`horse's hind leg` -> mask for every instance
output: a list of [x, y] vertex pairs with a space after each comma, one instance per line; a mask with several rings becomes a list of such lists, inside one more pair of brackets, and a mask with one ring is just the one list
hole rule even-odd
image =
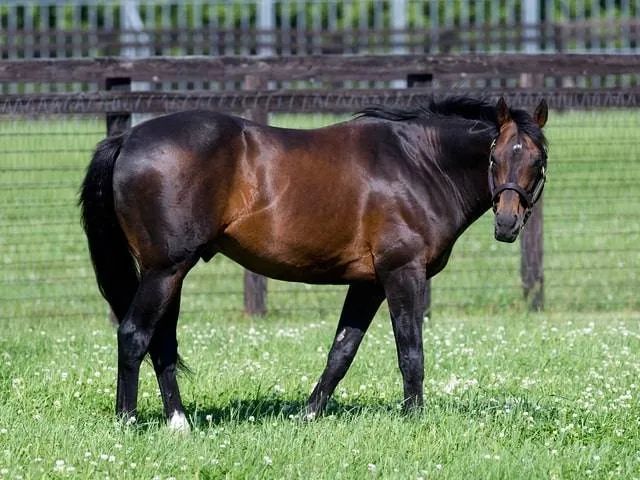
[[309, 399], [306, 413], [308, 417], [312, 418], [323, 411], [328, 400], [339, 382], [345, 375], [354, 358], [358, 348], [374, 316], [385, 297], [383, 289], [375, 284], [354, 284], [349, 287], [333, 343], [329, 353], [326, 366], [320, 378]]
[[176, 332], [180, 301], [180, 293], [178, 293], [157, 326], [149, 347], [149, 351], [157, 378], [164, 407], [165, 414], [169, 420], [169, 427], [175, 430], [188, 431], [189, 427], [183, 407], [176, 377], [178, 360], [178, 346]]
[[136, 415], [139, 370], [141, 362], [147, 353], [157, 325], [176, 304], [179, 298], [182, 282], [187, 272], [195, 262], [191, 261], [186, 261], [180, 264], [162, 268], [145, 270], [141, 275], [140, 284], [129, 309], [118, 329], [118, 372], [116, 410], [118, 414], [129, 418]]

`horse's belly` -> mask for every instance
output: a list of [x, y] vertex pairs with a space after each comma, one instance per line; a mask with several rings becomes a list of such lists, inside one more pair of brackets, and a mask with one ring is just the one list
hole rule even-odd
[[217, 242], [219, 251], [246, 268], [265, 276], [281, 280], [311, 283], [330, 283], [341, 284], [356, 281], [375, 281], [375, 273], [372, 256], [368, 250], [359, 249], [352, 244], [340, 245], [335, 242], [323, 242], [322, 239], [312, 238], [303, 239], [268, 237], [257, 238], [250, 232], [236, 231], [225, 233]]

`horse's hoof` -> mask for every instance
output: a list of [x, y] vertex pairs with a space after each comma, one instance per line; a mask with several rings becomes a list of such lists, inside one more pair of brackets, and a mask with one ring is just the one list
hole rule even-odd
[[135, 426], [137, 423], [137, 419], [135, 415], [127, 414], [121, 413], [123, 414], [117, 414], [114, 420], [114, 425], [120, 428], [126, 428]]
[[301, 413], [300, 418], [302, 421], [306, 421], [310, 422], [316, 420], [319, 414], [315, 411], [304, 411], [302, 412]]
[[175, 410], [168, 422], [168, 426], [170, 430], [181, 433], [190, 433], [191, 429], [186, 417], [183, 413], [176, 411]]

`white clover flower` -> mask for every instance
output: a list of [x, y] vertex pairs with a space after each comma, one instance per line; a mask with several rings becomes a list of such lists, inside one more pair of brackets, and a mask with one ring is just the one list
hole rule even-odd
[[377, 468], [375, 464], [371, 463], [370, 462], [367, 466], [367, 469], [371, 472], [375, 472]]
[[263, 458], [264, 463], [267, 465], [272, 465], [273, 461], [272, 460], [269, 456], [265, 455]]

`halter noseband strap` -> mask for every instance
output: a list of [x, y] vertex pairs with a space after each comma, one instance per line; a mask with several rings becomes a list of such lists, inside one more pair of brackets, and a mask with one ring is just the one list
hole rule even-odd
[[508, 182], [501, 185], [494, 189], [492, 193], [492, 201], [495, 206], [501, 193], [506, 190], [512, 190], [518, 193], [525, 208], [532, 208], [535, 202], [530, 194], [524, 190], [521, 186], [516, 183], [512, 182]]
[[525, 214], [523, 222], [523, 226], [527, 221], [535, 204], [539, 199], [543, 191], [546, 180], [546, 168], [543, 166], [541, 170], [541, 174], [538, 178], [531, 194], [515, 182], [507, 182], [496, 187], [493, 175], [494, 160], [493, 159], [493, 153], [495, 149], [497, 139], [494, 138], [491, 144], [489, 156], [489, 184], [491, 192], [493, 208], [495, 212], [500, 194], [506, 190], [511, 190], [517, 192], [525, 208]]

